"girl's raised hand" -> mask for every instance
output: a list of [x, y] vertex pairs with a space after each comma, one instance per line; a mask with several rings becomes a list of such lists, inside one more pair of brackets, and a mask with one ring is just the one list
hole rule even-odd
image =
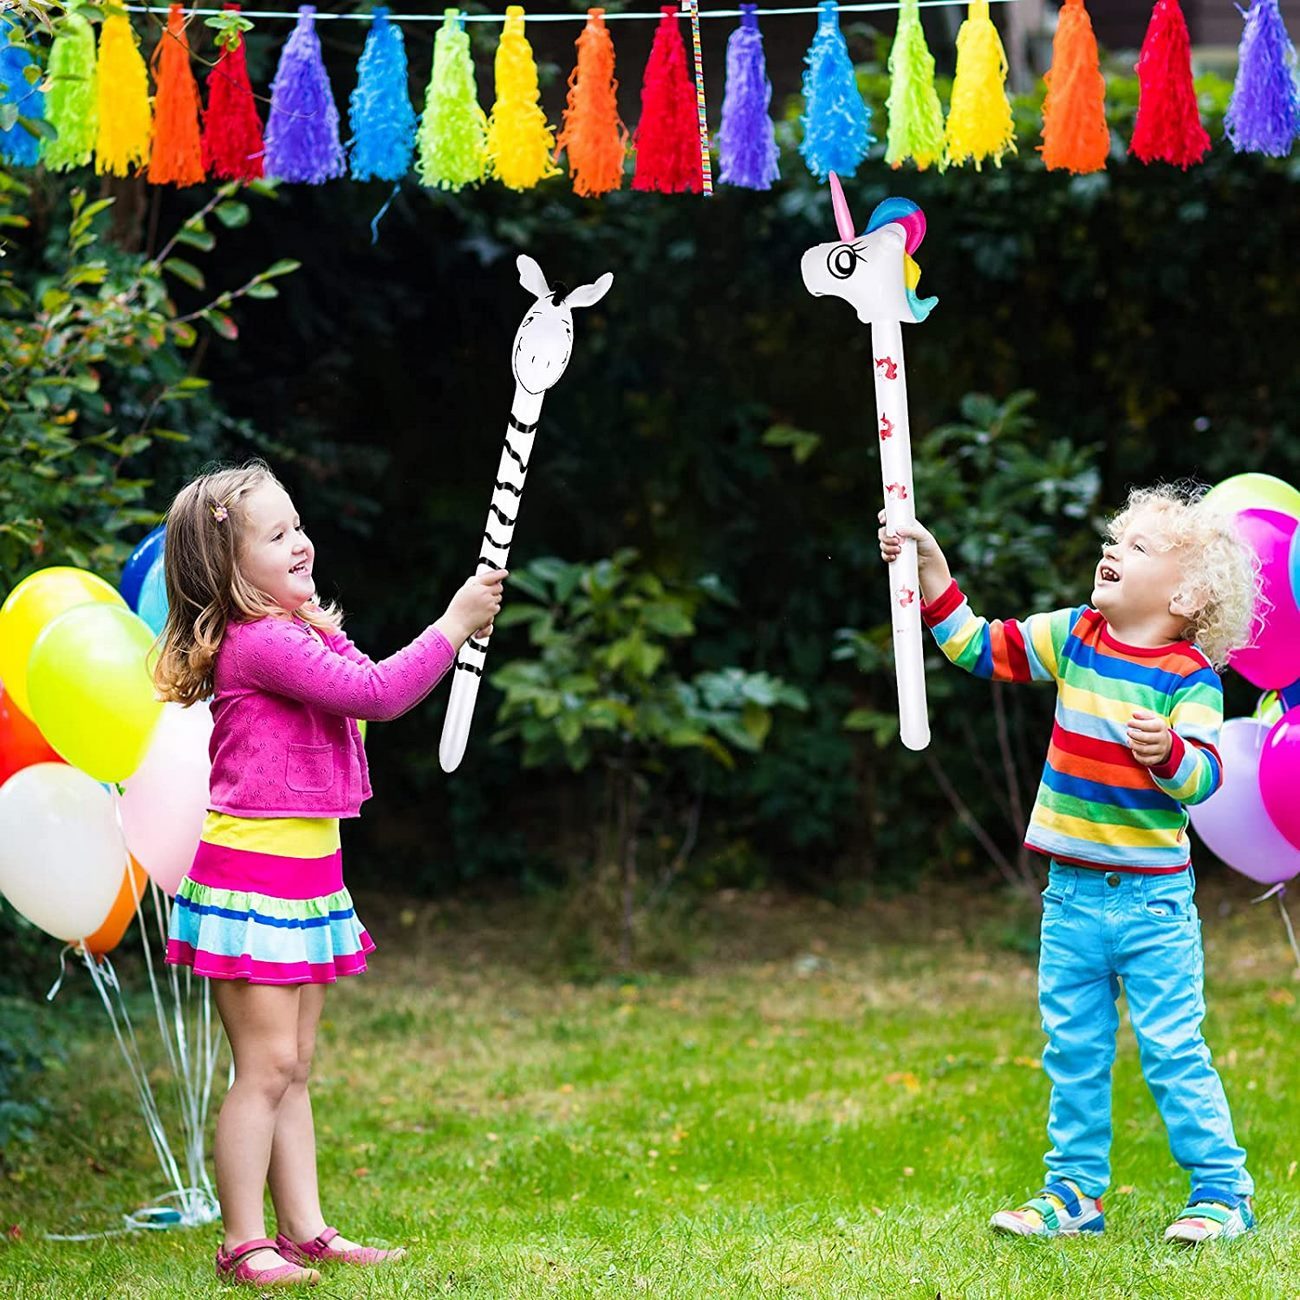
[[508, 575], [507, 570], [493, 570], [469, 577], [452, 599], [443, 618], [438, 621], [438, 626], [457, 648], [471, 635], [490, 636], [494, 618], [501, 608], [504, 582]]

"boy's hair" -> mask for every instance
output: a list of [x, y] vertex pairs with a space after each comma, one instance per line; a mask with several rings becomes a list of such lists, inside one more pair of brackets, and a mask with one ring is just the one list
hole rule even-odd
[[1252, 644], [1256, 621], [1265, 611], [1259, 562], [1254, 552], [1239, 533], [1231, 517], [1220, 513], [1203, 499], [1207, 488], [1191, 481], [1131, 489], [1126, 506], [1108, 521], [1106, 531], [1111, 540], [1119, 540], [1135, 512], [1151, 513], [1157, 521], [1154, 541], [1163, 549], [1182, 549], [1183, 594], [1199, 607], [1190, 619], [1187, 633], [1217, 669], [1223, 668], [1232, 652]]
[[[169, 608], [153, 678], [161, 698], [188, 706], [212, 694], [215, 657], [230, 623], [283, 614], [283, 610], [242, 575], [238, 561], [247, 526], [245, 504], [248, 495], [265, 484], [280, 484], [268, 466], [258, 459], [236, 468], [219, 468], [200, 475], [178, 493], [167, 511], [164, 568]], [[333, 606], [322, 607], [312, 602], [295, 612], [298, 617], [320, 629], [338, 630], [342, 614]]]

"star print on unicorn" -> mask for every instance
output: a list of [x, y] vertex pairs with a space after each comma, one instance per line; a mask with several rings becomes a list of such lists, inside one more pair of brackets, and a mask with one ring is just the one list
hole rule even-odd
[[[914, 493], [901, 325], [924, 322], [938, 299], [917, 297], [920, 269], [912, 256], [922, 241], [926, 228], [924, 215], [918, 205], [904, 198], [888, 198], [876, 207], [863, 233], [857, 233], [839, 177], [832, 173], [828, 176], [838, 239], [809, 248], [800, 262], [805, 286], [814, 297], [838, 297], [852, 305], [859, 321], [870, 326], [886, 524], [891, 531], [914, 518]], [[924, 675], [916, 543], [906, 540], [899, 559], [889, 566], [894, 654], [899, 697], [900, 736], [905, 747], [924, 750], [930, 739]]]

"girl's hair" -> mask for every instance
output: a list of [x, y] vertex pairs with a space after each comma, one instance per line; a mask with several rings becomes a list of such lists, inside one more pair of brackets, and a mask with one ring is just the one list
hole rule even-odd
[[1125, 507], [1107, 522], [1107, 535], [1117, 541], [1136, 512], [1149, 513], [1156, 519], [1153, 541], [1162, 548], [1182, 551], [1182, 592], [1197, 608], [1190, 618], [1187, 633], [1217, 669], [1223, 669], [1231, 652], [1251, 645], [1257, 620], [1266, 612], [1259, 562], [1252, 548], [1243, 540], [1230, 516], [1223, 515], [1203, 499], [1207, 488], [1191, 481], [1132, 489]]
[[[214, 661], [229, 623], [285, 614], [283, 610], [245, 578], [238, 563], [247, 528], [246, 498], [259, 487], [279, 482], [268, 466], [258, 459], [237, 468], [220, 468], [200, 475], [178, 493], [167, 512], [164, 566], [169, 610], [154, 671], [155, 684], [162, 699], [188, 706], [212, 695]], [[322, 629], [337, 630], [341, 624], [341, 613], [332, 605], [323, 607], [311, 602], [294, 613], [305, 622]]]

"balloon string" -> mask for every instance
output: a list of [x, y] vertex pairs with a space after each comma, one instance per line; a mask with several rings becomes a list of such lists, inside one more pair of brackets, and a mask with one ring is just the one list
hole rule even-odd
[[1300, 969], [1300, 948], [1295, 931], [1284, 901], [1286, 890], [1286, 882], [1280, 882], [1262, 894], [1251, 901], [1256, 904], [1266, 901], [1271, 898], [1276, 899], [1278, 907], [1286, 932], [1290, 947], [1296, 962], [1297, 968]]

